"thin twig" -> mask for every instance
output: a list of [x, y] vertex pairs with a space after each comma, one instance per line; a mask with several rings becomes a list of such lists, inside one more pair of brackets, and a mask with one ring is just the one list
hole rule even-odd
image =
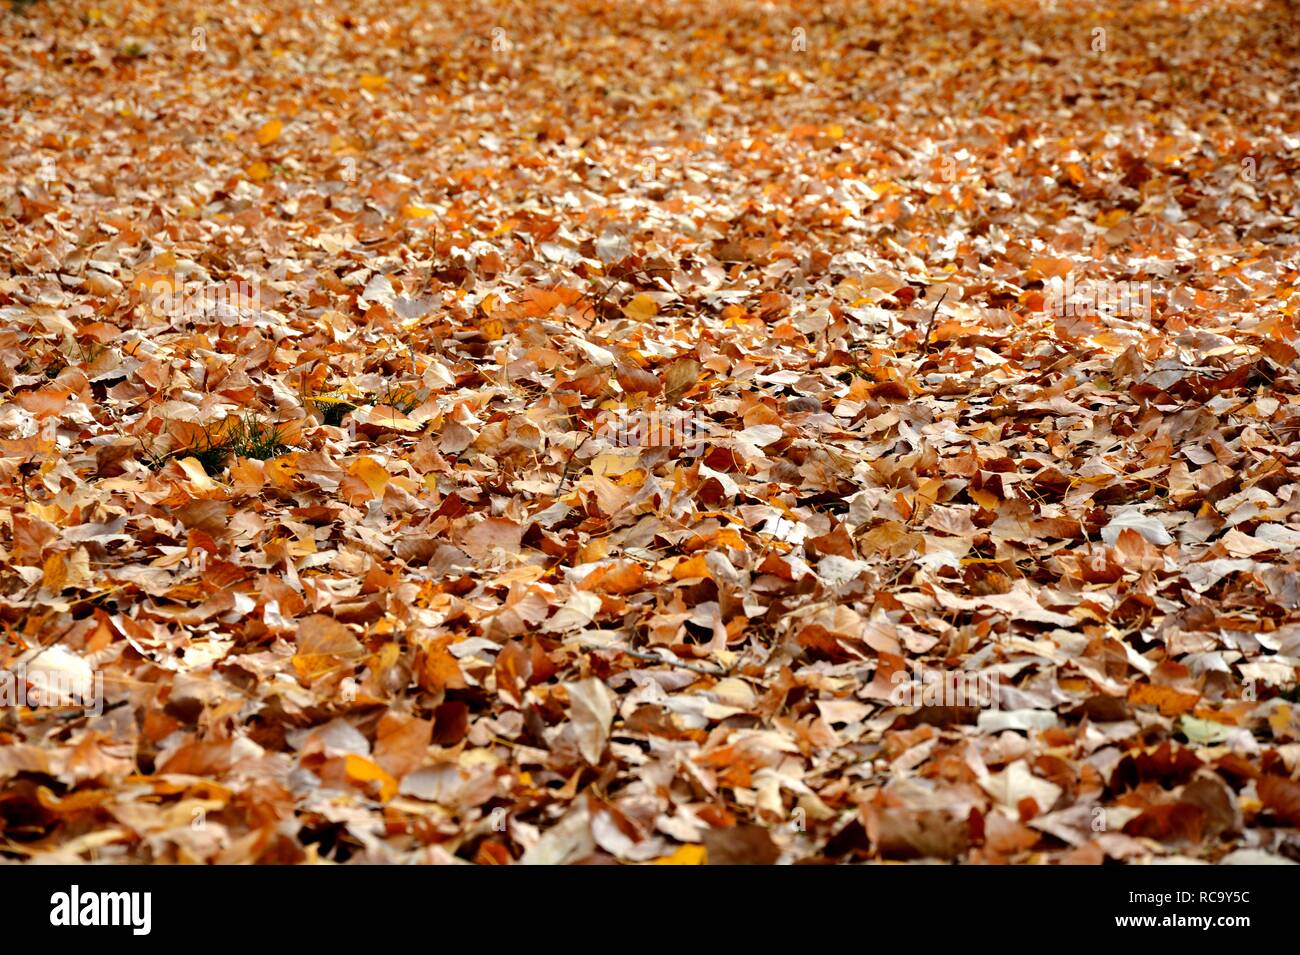
[[579, 645], [584, 649], [594, 651], [603, 651], [619, 653], [641, 660], [683, 668], [701, 674], [718, 677], [724, 677], [731, 671], [714, 668], [707, 668], [673, 659], [668, 659], [658, 655], [645, 653], [623, 648], [583, 643]]
[[948, 289], [946, 288], [936, 304], [929, 321], [921, 347], [923, 353], [928, 352], [930, 337], [938, 311], [948, 293]]
[[565, 465], [560, 483], [555, 494], [557, 498], [562, 494], [567, 480], [570, 468], [574, 458], [578, 452], [592, 436], [592, 433], [588, 433], [584, 437], [574, 449], [571, 453]]

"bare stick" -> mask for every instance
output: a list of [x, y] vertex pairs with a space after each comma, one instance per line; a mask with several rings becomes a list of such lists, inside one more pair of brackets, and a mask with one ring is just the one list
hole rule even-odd
[[563, 492], [573, 460], [578, 452], [593, 435], [589, 432], [574, 449], [571, 453], [565, 465], [560, 483], [554, 495], [558, 498]]
[[713, 676], [726, 676], [729, 671], [703, 667], [674, 659], [668, 659], [654, 654], [650, 654], [622, 648], [589, 644], [580, 644], [582, 648], [591, 651], [601, 651], [618, 653], [642, 660], [655, 663], [682, 668], [701, 674]]
[[922, 352], [928, 352], [930, 338], [938, 311], [949, 292], [946, 288], [936, 304], [929, 321], [921, 347]]

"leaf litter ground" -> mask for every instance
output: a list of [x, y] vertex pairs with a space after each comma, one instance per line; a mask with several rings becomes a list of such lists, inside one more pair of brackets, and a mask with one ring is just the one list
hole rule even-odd
[[1286, 861], [1300, 857], [1300, 716], [1295, 707], [1300, 648], [1297, 150], [1295, 13], [1284, 3], [581, 3], [39, 3], [2, 18], [0, 404], [0, 663], [0, 856], [44, 861], [739, 862], [939, 859], [977, 862]]

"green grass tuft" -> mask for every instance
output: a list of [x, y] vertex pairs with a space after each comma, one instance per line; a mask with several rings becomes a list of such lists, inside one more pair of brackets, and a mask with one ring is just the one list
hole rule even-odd
[[232, 456], [264, 460], [270, 459], [291, 449], [285, 440], [287, 432], [283, 426], [265, 422], [251, 413], [233, 420], [229, 418], [205, 427], [201, 437], [196, 443], [161, 454], [146, 452], [148, 466], [156, 470], [175, 458], [194, 457], [209, 475], [215, 475], [224, 470], [227, 460]]
[[225, 445], [227, 454], [260, 460], [267, 460], [291, 449], [284, 439], [288, 433], [282, 426], [264, 422], [250, 414], [241, 418], [226, 433]]

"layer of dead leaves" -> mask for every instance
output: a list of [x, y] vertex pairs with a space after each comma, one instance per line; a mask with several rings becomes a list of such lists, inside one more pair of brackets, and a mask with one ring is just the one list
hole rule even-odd
[[[103, 675], [104, 712], [69, 705], [0, 709], [0, 855], [9, 859], [207, 861], [743, 862], [932, 859], [993, 862], [1300, 859], [1300, 712], [1294, 707], [1300, 650], [1300, 464], [1297, 32], [1287, 4], [714, 2], [46, 2], [0, 19], [0, 231], [0, 618], [3, 665]], [[918, 667], [992, 675], [1000, 684], [999, 709], [894, 706], [892, 675]], [[1152, 315], [1050, 315], [1045, 282], [1069, 274], [1080, 280], [1149, 283]], [[703, 449], [621, 447], [595, 434], [602, 413], [690, 413], [704, 430]], [[204, 463], [202, 438], [231, 415], [280, 426], [283, 453]], [[257, 290], [257, 307], [158, 310], [159, 283], [182, 294], [240, 282]]]

